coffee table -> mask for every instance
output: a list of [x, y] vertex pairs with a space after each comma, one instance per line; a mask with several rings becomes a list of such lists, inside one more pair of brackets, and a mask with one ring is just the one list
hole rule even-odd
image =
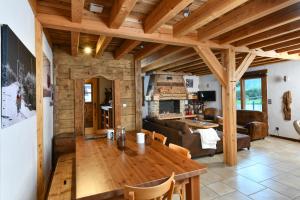
[[183, 119], [179, 121], [185, 122], [188, 126], [189, 126], [193, 128], [207, 129], [210, 128], [216, 128], [220, 125], [219, 124], [210, 122], [202, 121], [198, 121], [187, 119]]

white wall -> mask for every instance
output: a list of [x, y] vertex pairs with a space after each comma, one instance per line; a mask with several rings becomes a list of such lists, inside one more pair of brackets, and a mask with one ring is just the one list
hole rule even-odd
[[[4, 129], [0, 129], [0, 200], [32, 200], [36, 199], [37, 152], [37, 142], [36, 119], [36, 115], [30, 118]], [[30, 51], [35, 56], [35, 37], [34, 16], [27, 0], [0, 0], [0, 24], [8, 24], [13, 31]], [[53, 130], [52, 120], [53, 111], [48, 105], [47, 99], [44, 99], [45, 122], [44, 125], [45, 132], [44, 138], [45, 142], [45, 158], [44, 163], [47, 165], [45, 169], [49, 170], [50, 156], [51, 153], [50, 146]], [[52, 55], [51, 50], [44, 39], [44, 50], [49, 60], [52, 60]], [[48, 172], [44, 174], [49, 174], [49, 171]]]
[[[286, 62], [277, 63], [259, 67], [251, 68], [247, 71], [254, 71], [264, 69], [268, 70], [267, 84], [268, 90], [267, 98], [272, 100], [272, 104], [268, 104], [269, 129], [269, 133], [272, 134], [295, 139], [300, 139], [300, 134], [299, 136], [293, 127], [293, 121], [299, 119], [300, 121], [300, 61], [290, 61]], [[217, 102], [209, 105], [214, 107], [221, 108], [221, 86], [219, 85], [217, 80], [211, 75], [209, 75], [200, 77], [200, 82], [199, 86], [200, 90], [205, 89], [205, 88], [219, 91], [217, 97]], [[292, 94], [292, 102], [291, 106], [292, 110], [292, 121], [286, 121], [283, 119], [282, 104], [282, 96], [284, 92], [290, 90]], [[289, 77], [289, 81], [283, 83], [283, 76], [285, 75]], [[275, 129], [277, 127], [279, 127], [279, 131], [277, 133]], [[207, 85], [208, 83], [209, 87], [207, 88]]]
[[216, 91], [216, 101], [209, 102], [205, 102], [205, 107], [213, 107], [219, 109], [217, 110], [221, 110], [221, 88], [220, 84], [216, 78], [212, 75], [207, 75], [205, 76], [200, 76], [199, 79], [199, 91], [209, 91], [213, 90]]
[[[300, 139], [300, 135], [294, 130], [293, 123], [294, 120], [300, 120], [300, 61], [287, 61], [289, 62], [284, 62], [272, 64], [255, 68], [251, 68], [247, 71], [259, 70], [264, 69], [268, 69], [268, 99], [272, 99], [272, 104], [268, 105], [269, 128], [269, 132], [272, 134], [295, 139]], [[292, 102], [291, 106], [292, 116], [292, 121], [286, 121], [283, 119], [282, 104], [282, 97], [284, 92], [290, 90], [292, 94]], [[290, 79], [286, 82], [283, 81], [283, 77], [285, 74]], [[279, 132], [278, 130], [278, 134], [274, 128], [279, 127]]]
[[199, 91], [198, 85], [199, 87], [199, 76], [194, 76], [188, 75], [190, 76], [185, 76], [183, 77], [186, 84], [186, 80], [188, 79], [192, 79], [193, 81], [193, 87], [189, 88], [187, 86], [187, 92], [190, 93], [194, 93]]

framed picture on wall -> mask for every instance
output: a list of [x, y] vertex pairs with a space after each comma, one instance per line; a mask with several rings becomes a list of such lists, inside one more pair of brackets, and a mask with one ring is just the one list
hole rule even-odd
[[194, 86], [194, 80], [192, 79], [188, 79], [187, 77], [186, 82], [186, 87], [189, 88], [193, 88]]
[[21, 41], [7, 25], [2, 25], [1, 28], [1, 98], [1, 127], [4, 128], [8, 127], [23, 120], [35, 115], [36, 111], [36, 77], [35, 58], [29, 50], [25, 46]]

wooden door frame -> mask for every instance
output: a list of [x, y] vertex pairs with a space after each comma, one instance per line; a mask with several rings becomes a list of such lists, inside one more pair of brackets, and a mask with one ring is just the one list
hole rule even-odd
[[[74, 82], [75, 85], [74, 90], [75, 88], [74, 94], [76, 98], [75, 99], [75, 103], [74, 107], [75, 115], [74, 121], [75, 127], [75, 134], [78, 135], [83, 135], [84, 133], [84, 85], [85, 81], [82, 79], [75, 79]], [[121, 101], [120, 90], [121, 92], [120, 86], [120, 82], [119, 78], [114, 80], [110, 80], [113, 81], [113, 108], [114, 128], [115, 128], [119, 125], [121, 125]], [[98, 78], [96, 77], [90, 77], [93, 78]]]

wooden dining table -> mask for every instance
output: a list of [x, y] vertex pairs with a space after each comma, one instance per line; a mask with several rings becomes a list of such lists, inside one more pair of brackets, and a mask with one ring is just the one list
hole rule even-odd
[[150, 139], [144, 144], [137, 144], [136, 140], [135, 133], [126, 134], [126, 145], [125, 149], [118, 149], [116, 141], [103, 138], [92, 140], [88, 140], [80, 136], [76, 138], [76, 186], [75, 193], [76, 199], [84, 200], [107, 199], [123, 199], [123, 189], [125, 185], [136, 186], [153, 186], [161, 183], [169, 177], [175, 171], [175, 181], [188, 180], [189, 183], [186, 186], [186, 200], [200, 200], [200, 174], [206, 173], [206, 166], [179, 154], [160, 143]]

